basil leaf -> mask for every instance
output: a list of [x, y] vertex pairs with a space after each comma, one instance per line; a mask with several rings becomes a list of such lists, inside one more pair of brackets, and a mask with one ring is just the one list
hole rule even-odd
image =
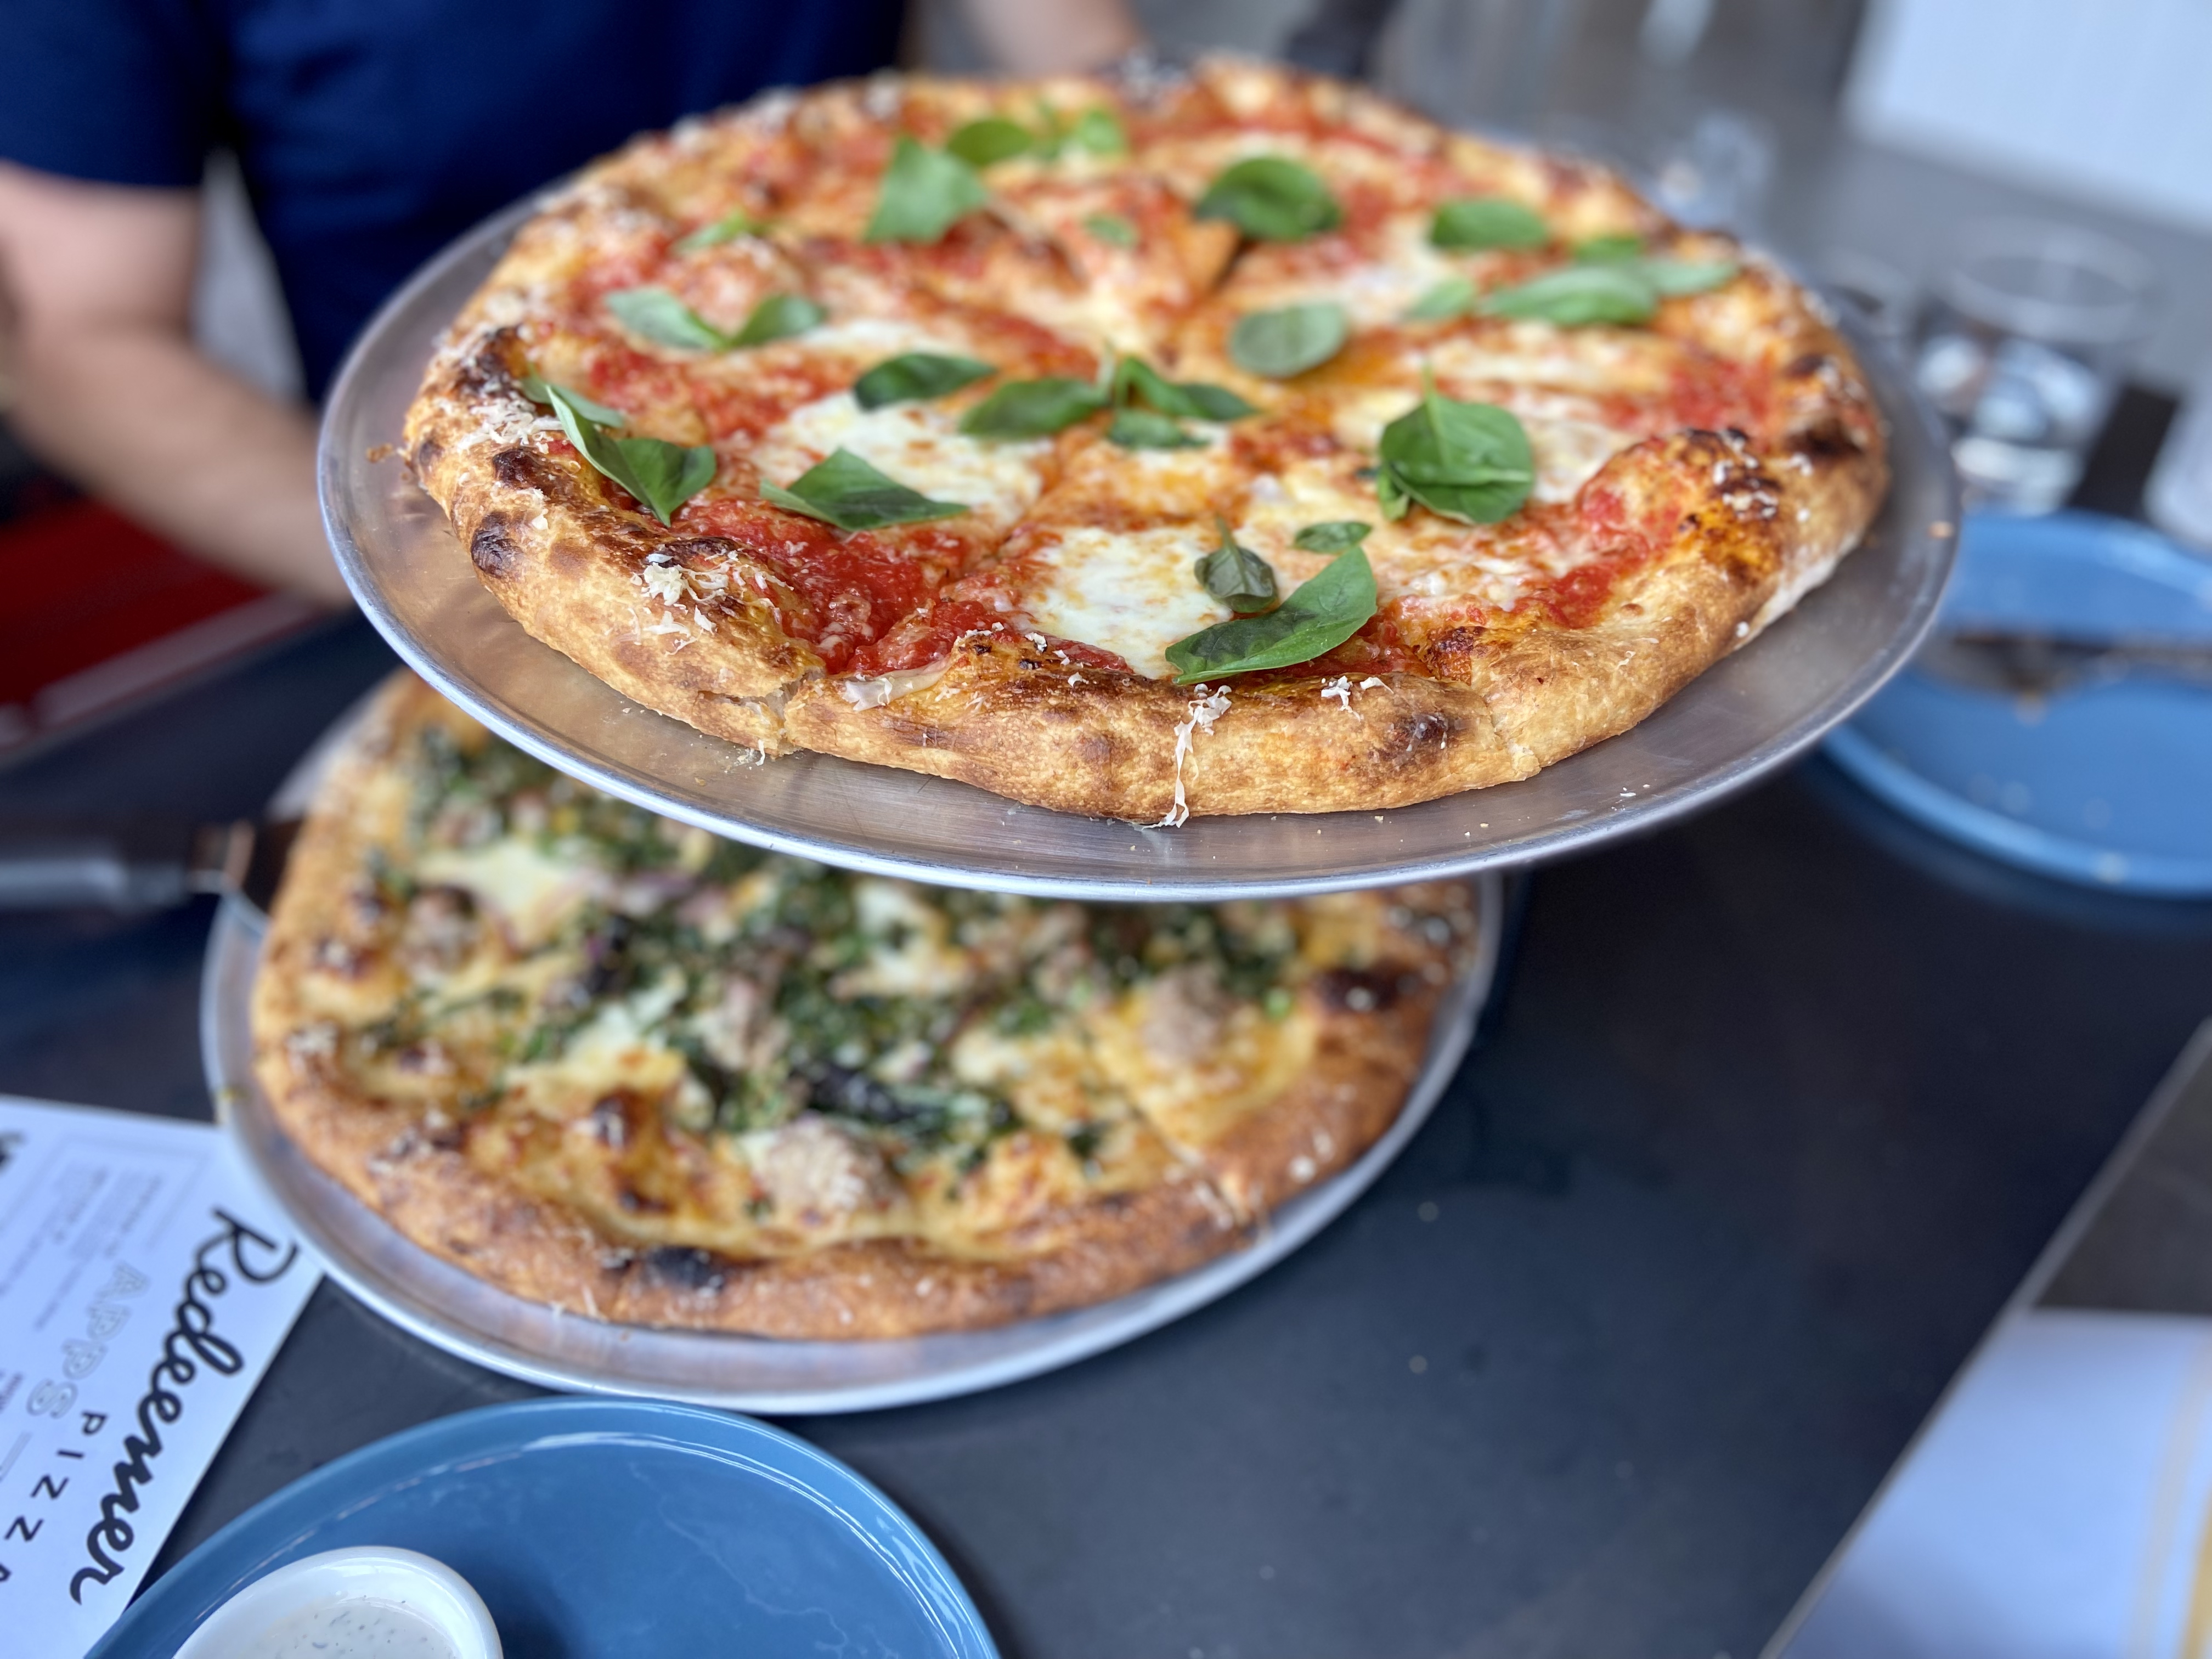
[[1068, 146], [1097, 155], [1110, 156], [1125, 153], [1129, 149], [1125, 131], [1118, 118], [1104, 107], [1092, 107], [1079, 116], [1065, 138]]
[[1065, 377], [1051, 376], [1003, 385], [968, 412], [960, 423], [960, 431], [970, 436], [1010, 439], [1038, 437], [1056, 433], [1107, 406], [1109, 398], [1100, 388], [1088, 382]]
[[1431, 226], [1430, 242], [1438, 248], [1471, 250], [1495, 248], [1531, 249], [1544, 246], [1550, 240], [1549, 228], [1539, 215], [1522, 204], [1501, 197], [1452, 200], [1440, 206]]
[[1116, 410], [1107, 433], [1108, 440], [1121, 447], [1135, 450], [1168, 450], [1204, 447], [1205, 441], [1187, 432], [1170, 416], [1148, 410], [1125, 408]]
[[1586, 239], [1577, 244], [1573, 251], [1575, 260], [1583, 264], [1623, 264], [1640, 259], [1644, 250], [1643, 238], [1634, 234], [1617, 233], [1602, 234]]
[[1650, 258], [1640, 261], [1638, 268], [1661, 296], [1680, 296], [1705, 291], [1724, 285], [1739, 273], [1740, 267], [1732, 262], [1696, 262], [1662, 258]]
[[987, 204], [989, 194], [974, 165], [957, 155], [926, 148], [909, 137], [902, 136], [884, 175], [876, 207], [862, 238], [866, 242], [901, 241], [924, 244], [938, 244], [956, 222]]
[[[602, 426], [619, 428], [628, 422], [624, 412], [592, 400], [567, 387], [561, 387], [562, 392], [574, 408], [585, 417]], [[540, 405], [552, 406], [551, 385], [534, 372], [526, 374], [518, 384], [525, 396]]]
[[1341, 520], [1319, 522], [1304, 526], [1295, 534], [1292, 545], [1300, 550], [1318, 552], [1340, 553], [1361, 545], [1372, 527], [1364, 521]]
[[1656, 313], [1658, 294], [1650, 279], [1634, 264], [1572, 265], [1486, 295], [1478, 307], [1482, 314], [1547, 321], [1565, 327], [1597, 324], [1638, 324], [1648, 321]]
[[1421, 403], [1384, 428], [1378, 447], [1378, 497], [1387, 519], [1402, 518], [1415, 500], [1442, 515], [1468, 523], [1492, 523], [1509, 516], [1526, 501], [1533, 487], [1535, 466], [1525, 429], [1511, 413], [1493, 405], [1455, 400], [1439, 394], [1431, 385], [1425, 386]]
[[1228, 343], [1231, 358], [1246, 371], [1273, 379], [1286, 379], [1324, 363], [1340, 352], [1349, 335], [1349, 318], [1342, 305], [1322, 301], [1241, 316], [1231, 331]]
[[671, 523], [674, 511], [713, 481], [717, 467], [715, 453], [710, 446], [686, 447], [649, 437], [627, 437], [611, 440], [622, 454], [635, 482], [624, 484], [652, 509], [665, 526]]
[[1403, 519], [1410, 511], [1413, 501], [1400, 485], [1394, 470], [1383, 467], [1376, 472], [1375, 478], [1379, 507], [1385, 519], [1393, 522]]
[[1209, 594], [1240, 616], [1262, 612], [1273, 605], [1279, 594], [1273, 568], [1261, 556], [1235, 542], [1225, 520], [1218, 518], [1221, 539], [1218, 546], [1194, 562], [1194, 570], [1198, 580]]
[[1258, 412], [1255, 407], [1228, 389], [1210, 383], [1196, 382], [1172, 382], [1172, 389], [1182, 400], [1190, 417], [1221, 422], [1243, 418]]
[[890, 358], [865, 372], [855, 382], [852, 390], [860, 409], [871, 410], [900, 402], [933, 400], [997, 372], [993, 365], [968, 357], [927, 353], [910, 353]]
[[821, 306], [800, 295], [775, 293], [761, 301], [730, 343], [737, 348], [763, 344], [800, 334], [821, 324], [828, 314]]
[[760, 488], [764, 501], [846, 531], [865, 530], [890, 524], [927, 521], [962, 514], [969, 510], [965, 504], [934, 501], [892, 479], [864, 459], [841, 447], [785, 487], [763, 480]]
[[1305, 166], [1279, 156], [1253, 156], [1232, 164], [1216, 178], [1194, 209], [1195, 218], [1229, 220], [1248, 237], [1259, 240], [1293, 241], [1336, 228], [1342, 221], [1342, 210], [1321, 179]]
[[1342, 554], [1296, 590], [1277, 608], [1262, 615], [1237, 617], [1198, 632], [1168, 647], [1164, 655], [1177, 671], [1174, 683], [1181, 684], [1308, 662], [1349, 639], [1376, 611], [1377, 594], [1371, 568], [1364, 550], [1355, 548]]
[[1139, 232], [1133, 223], [1123, 216], [1103, 212], [1089, 216], [1082, 222], [1085, 229], [1100, 240], [1125, 250], [1132, 250], [1139, 246]]
[[1406, 320], [1422, 321], [1444, 320], [1463, 315], [1473, 310], [1478, 294], [1470, 278], [1455, 276], [1443, 279], [1423, 293], [1405, 313]]
[[953, 133], [945, 147], [950, 154], [980, 169], [1024, 154], [1032, 149], [1033, 140], [1029, 130], [1005, 117], [988, 116], [965, 124]]
[[627, 329], [655, 343], [683, 349], [717, 351], [730, 349], [733, 338], [706, 321], [675, 295], [660, 287], [645, 286], [614, 291], [605, 295], [605, 307]]
[[762, 223], [744, 210], [738, 210], [690, 234], [672, 244], [674, 252], [688, 254], [724, 243], [740, 236], [756, 234], [763, 228]]
[[667, 526], [676, 510], [714, 479], [717, 459], [710, 446], [688, 448], [649, 437], [619, 438], [608, 434], [566, 389], [552, 383], [541, 383], [567, 436], [591, 465], [633, 495]]
[[1163, 414], [1177, 417], [1228, 422], [1257, 413], [1255, 408], [1228, 389], [1207, 383], [1170, 381], [1137, 357], [1123, 356], [1115, 364], [1111, 392], [1117, 404], [1139, 400]]

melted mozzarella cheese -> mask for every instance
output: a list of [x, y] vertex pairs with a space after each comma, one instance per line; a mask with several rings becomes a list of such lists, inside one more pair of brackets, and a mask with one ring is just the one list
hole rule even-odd
[[947, 355], [968, 355], [965, 344], [946, 342], [907, 320], [893, 317], [862, 316], [836, 319], [808, 330], [793, 342], [810, 353], [853, 359], [871, 366], [890, 357], [912, 352], [931, 352]]
[[1518, 321], [1500, 335], [1449, 335], [1435, 342], [1426, 356], [1440, 386], [1449, 390], [1456, 383], [1481, 382], [1553, 388], [1600, 396], [1662, 391], [1676, 348], [1662, 337], [1608, 329], [1562, 329], [1542, 322]]
[[766, 434], [753, 453], [763, 477], [785, 485], [840, 447], [870, 463], [894, 480], [935, 500], [960, 502], [984, 521], [1001, 526], [1012, 523], [1038, 497], [1048, 441], [987, 441], [959, 434], [955, 414], [936, 403], [906, 403], [862, 411], [849, 392], [842, 392], [803, 405]]
[[532, 839], [508, 835], [477, 847], [464, 849], [434, 848], [424, 854], [417, 862], [416, 874], [423, 884], [463, 888], [495, 914], [520, 947], [528, 949], [551, 937], [570, 910], [607, 884], [603, 872], [571, 854], [550, 855]]
[[856, 924], [866, 940], [866, 954], [858, 964], [839, 975], [833, 988], [838, 995], [941, 997], [957, 995], [972, 982], [976, 969], [965, 953], [951, 945], [947, 918], [903, 883], [865, 877], [852, 884]]
[[1425, 212], [1395, 215], [1381, 230], [1378, 256], [1347, 268], [1317, 270], [1294, 269], [1263, 281], [1246, 279], [1236, 289], [1236, 303], [1241, 311], [1250, 312], [1307, 302], [1333, 302], [1343, 306], [1356, 329], [1385, 326], [1400, 323], [1417, 301], [1438, 283], [1463, 273], [1460, 264], [1429, 244], [1431, 214]]
[[1194, 562], [1214, 545], [1215, 535], [1209, 527], [1188, 523], [1127, 532], [1086, 526], [1066, 529], [1036, 550], [1039, 580], [1022, 602], [1040, 629], [1116, 653], [1138, 673], [1154, 678], [1170, 678], [1173, 672], [1164, 653], [1167, 645], [1228, 618], [1231, 612], [1201, 587], [1194, 573]]
[[1608, 427], [1582, 420], [1546, 418], [1524, 414], [1520, 417], [1531, 445], [1536, 471], [1534, 498], [1543, 503], [1568, 502], [1610, 458], [1633, 440], [1629, 435]]
[[516, 1066], [509, 1075], [525, 1097], [542, 1109], [565, 1116], [578, 1101], [611, 1088], [626, 1087], [652, 1093], [674, 1087], [685, 1067], [683, 1060], [656, 1030], [684, 994], [682, 978], [672, 975], [622, 1000], [602, 1003], [590, 1021], [569, 1038], [557, 1060]]

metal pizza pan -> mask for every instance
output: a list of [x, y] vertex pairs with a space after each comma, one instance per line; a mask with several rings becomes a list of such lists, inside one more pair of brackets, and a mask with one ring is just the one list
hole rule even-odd
[[[1502, 880], [1493, 873], [1477, 878], [1480, 925], [1474, 958], [1437, 1016], [1423, 1067], [1398, 1119], [1358, 1160], [1276, 1210], [1249, 1245], [1188, 1273], [1102, 1304], [979, 1331], [880, 1341], [793, 1341], [612, 1323], [565, 1313], [496, 1288], [411, 1243], [313, 1163], [283, 1131], [253, 1076], [249, 1011], [264, 929], [256, 912], [230, 899], [219, 908], [209, 945], [200, 1012], [204, 1065], [220, 1120], [333, 1277], [380, 1314], [432, 1345], [495, 1370], [556, 1389], [675, 1400], [771, 1415], [829, 1413], [905, 1405], [988, 1389], [1066, 1365], [1136, 1338], [1228, 1294], [1307, 1243], [1372, 1183], [1425, 1122], [1468, 1051], [1498, 969], [1503, 923]], [[305, 791], [292, 789], [278, 804], [297, 806]]]
[[395, 450], [405, 414], [440, 334], [488, 275], [533, 198], [489, 220], [430, 262], [377, 314], [343, 369], [325, 412], [319, 466], [325, 521], [340, 566], [367, 615], [409, 663], [442, 693], [524, 750], [611, 793], [717, 834], [836, 865], [933, 884], [1101, 900], [1206, 900], [1304, 894], [1468, 873], [1577, 851], [1695, 811], [1799, 756], [1864, 702], [1911, 654], [1933, 619], [1955, 549], [1956, 492], [1940, 424], [1894, 356], [1847, 314], [1841, 318], [1889, 426], [1893, 485], [1862, 545], [1788, 616], [1707, 672], [1636, 727], [1520, 781], [1385, 811], [1196, 818], [1177, 828], [1141, 827], [1018, 805], [968, 785], [808, 752], [769, 760], [631, 702], [522, 629], [482, 586], [444, 514], [411, 479]]

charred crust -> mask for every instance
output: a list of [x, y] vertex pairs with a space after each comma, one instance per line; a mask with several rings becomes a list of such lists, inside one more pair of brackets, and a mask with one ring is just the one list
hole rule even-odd
[[1785, 448], [1812, 461], [1832, 463], [1863, 455], [1863, 446], [1838, 417], [1831, 414], [1808, 426], [1788, 434], [1783, 441]]
[[537, 490], [550, 498], [557, 496], [567, 480], [562, 470], [538, 452], [524, 447], [512, 447], [495, 453], [490, 463], [495, 482], [509, 489]]
[[1411, 761], [1429, 749], [1443, 750], [1455, 733], [1460, 723], [1442, 711], [1429, 710], [1395, 721], [1389, 731], [1389, 745], [1394, 756], [1402, 761]]
[[523, 562], [523, 551], [512, 535], [510, 522], [504, 514], [495, 512], [486, 515], [470, 538], [470, 556], [474, 565], [488, 577], [501, 578], [510, 574]]
[[463, 361], [454, 372], [453, 387], [460, 395], [472, 401], [497, 394], [519, 394], [516, 368], [520, 342], [519, 331], [510, 325], [495, 330], [485, 337], [478, 349]]
[[1334, 1011], [1365, 1014], [1385, 1011], [1395, 1006], [1404, 988], [1404, 976], [1394, 969], [1334, 968], [1317, 975], [1313, 982], [1316, 993], [1324, 1006]]
[[701, 559], [718, 562], [737, 558], [741, 551], [736, 543], [726, 538], [712, 536], [669, 540], [659, 544], [659, 550], [680, 562]]
[[1437, 678], [1465, 684], [1473, 683], [1481, 656], [1486, 631], [1476, 627], [1457, 626], [1442, 631], [1420, 646], [1419, 653], [1428, 672]]
[[729, 1261], [712, 1251], [699, 1248], [662, 1245], [646, 1250], [640, 1258], [646, 1277], [661, 1285], [704, 1296], [719, 1291], [728, 1279]]

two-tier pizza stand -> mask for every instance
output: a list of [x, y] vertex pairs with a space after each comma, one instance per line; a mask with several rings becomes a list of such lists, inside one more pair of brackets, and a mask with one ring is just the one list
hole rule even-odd
[[1792, 613], [1631, 731], [1519, 782], [1386, 811], [1195, 819], [1178, 828], [1138, 827], [1023, 806], [962, 784], [806, 753], [769, 761], [633, 703], [519, 628], [477, 581], [448, 524], [392, 454], [404, 414], [437, 337], [495, 263], [526, 202], [458, 243], [399, 292], [373, 322], [338, 380], [325, 418], [319, 470], [325, 521], [342, 568], [368, 616], [422, 677], [487, 726], [563, 771], [645, 807], [738, 840], [846, 867], [941, 884], [1092, 900], [1203, 901], [1309, 894], [1433, 878], [1476, 876], [1488, 887], [1482, 957], [1438, 1032], [1416, 1093], [1394, 1129], [1358, 1163], [1277, 1212], [1255, 1245], [1187, 1275], [1105, 1305], [990, 1331], [888, 1343], [798, 1343], [618, 1327], [562, 1315], [500, 1292], [409, 1244], [294, 1153], [250, 1087], [244, 1015], [255, 941], [234, 917], [218, 927], [209, 977], [207, 1046], [211, 1072], [247, 1147], [347, 1286], [409, 1329], [485, 1364], [557, 1387], [657, 1395], [775, 1413], [854, 1409], [961, 1393], [1033, 1374], [1129, 1339], [1225, 1292], [1295, 1248], [1350, 1203], [1419, 1126], [1464, 1051], [1496, 963], [1498, 871], [1648, 829], [1704, 805], [1797, 757], [1866, 700], [1909, 656], [1932, 621], [1955, 547], [1956, 500], [1940, 430], [1893, 357], [1844, 319], [1891, 430], [1892, 491], [1862, 546]]

